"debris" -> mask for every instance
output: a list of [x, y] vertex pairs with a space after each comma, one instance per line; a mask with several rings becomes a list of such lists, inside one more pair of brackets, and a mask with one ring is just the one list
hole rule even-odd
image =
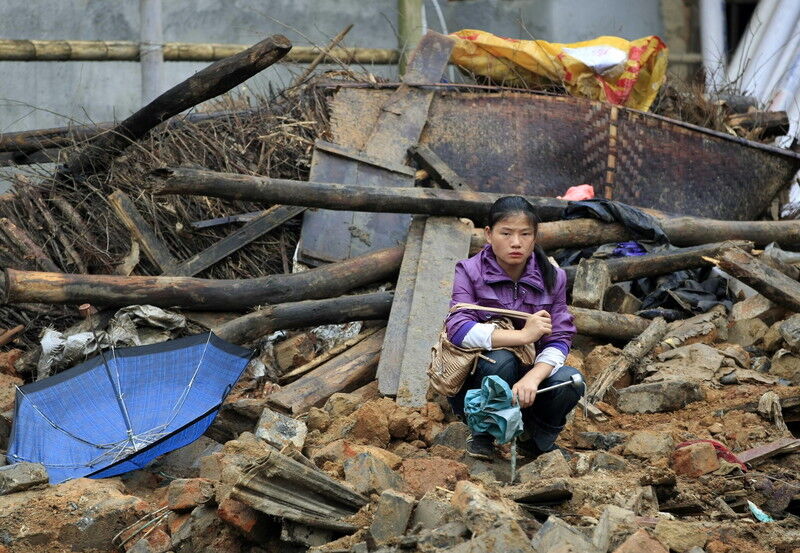
[[669, 433], [643, 430], [633, 433], [625, 445], [624, 451], [625, 455], [635, 456], [644, 459], [649, 459], [666, 458], [672, 451], [675, 443]]
[[536, 535], [532, 538], [531, 543], [535, 551], [542, 552], [555, 551], [557, 547], [571, 547], [573, 552], [600, 553], [589, 538], [579, 530], [568, 524], [561, 519], [555, 516], [550, 516], [543, 525]]
[[571, 469], [560, 450], [556, 450], [549, 452], [543, 454], [533, 461], [519, 468], [519, 479], [522, 483], [557, 477], [569, 477], [572, 473]]
[[594, 530], [592, 538], [592, 543], [597, 551], [607, 551], [614, 550], [639, 528], [636, 520], [636, 516], [634, 512], [612, 505], [605, 506], [605, 508]]
[[377, 543], [381, 543], [404, 534], [409, 522], [415, 503], [414, 497], [394, 490], [386, 490], [381, 493], [377, 504], [374, 518], [369, 530], [370, 535]]
[[270, 445], [279, 450], [290, 444], [294, 445], [297, 449], [302, 449], [304, 444], [307, 432], [306, 424], [301, 421], [292, 418], [267, 408], [266, 407], [263, 411], [255, 429], [255, 435], [265, 441]]
[[696, 477], [713, 472], [720, 468], [720, 463], [714, 446], [706, 442], [699, 442], [678, 448], [674, 453], [671, 460], [671, 467], [677, 474], [692, 477]]
[[647, 530], [642, 528], [637, 531], [626, 539], [618, 548], [614, 550], [614, 553], [669, 553], [667, 549], [658, 541], [651, 537]]
[[44, 466], [37, 463], [19, 462], [9, 465], [0, 467], [0, 495], [8, 494], [26, 490], [32, 487], [48, 483], [49, 480], [47, 472]]
[[793, 311], [800, 311], [800, 283], [778, 271], [762, 263], [744, 251], [734, 248], [724, 252], [713, 261], [717, 264], [726, 272], [750, 286], [772, 301]]
[[352, 485], [355, 490], [362, 494], [380, 493], [388, 489], [403, 490], [405, 486], [402, 477], [391, 469], [385, 462], [375, 455], [369, 452], [364, 452], [344, 461], [344, 470], [345, 480]]
[[689, 403], [705, 399], [705, 394], [697, 383], [674, 379], [651, 383], [637, 384], [620, 390], [617, 407], [622, 411], [628, 413], [651, 413], [673, 411], [683, 408]]
[[686, 553], [693, 547], [698, 547], [703, 548], [708, 540], [708, 532], [703, 528], [701, 524], [685, 522], [674, 520], [661, 520], [656, 524], [654, 532], [656, 539], [665, 545], [671, 551], [675, 551], [679, 553]]
[[170, 482], [167, 492], [167, 505], [171, 510], [176, 511], [188, 510], [207, 503], [214, 498], [214, 486], [212, 481], [204, 478], [192, 478], [190, 479], [177, 479]]
[[581, 260], [574, 274], [574, 280], [572, 288], [572, 306], [603, 310], [605, 294], [611, 285], [612, 279], [608, 265], [604, 260], [590, 258]]
[[748, 500], [747, 503], [749, 509], [759, 522], [763, 522], [765, 523], [772, 522], [776, 521], [770, 516], [753, 503], [752, 501]]

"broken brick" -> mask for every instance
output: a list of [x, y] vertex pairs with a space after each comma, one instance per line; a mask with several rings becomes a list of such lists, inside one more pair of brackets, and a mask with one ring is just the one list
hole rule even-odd
[[671, 460], [671, 466], [676, 474], [692, 477], [697, 477], [714, 471], [720, 468], [720, 463], [713, 445], [707, 442], [699, 442], [677, 449], [674, 453]]

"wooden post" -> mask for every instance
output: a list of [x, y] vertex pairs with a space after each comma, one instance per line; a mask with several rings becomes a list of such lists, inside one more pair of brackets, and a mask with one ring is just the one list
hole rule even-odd
[[398, 0], [398, 48], [401, 53], [399, 65], [399, 75], [404, 76], [409, 55], [417, 46], [423, 33], [423, 24], [422, 20], [423, 0]]
[[162, 0], [140, 0], [140, 39], [141, 98], [143, 106], [148, 104], [164, 91], [164, 73], [162, 11]]

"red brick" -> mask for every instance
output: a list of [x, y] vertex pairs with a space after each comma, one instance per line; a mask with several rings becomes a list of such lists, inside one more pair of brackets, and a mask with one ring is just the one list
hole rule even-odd
[[720, 468], [720, 463], [712, 444], [705, 442], [699, 442], [681, 448], [675, 451], [672, 456], [671, 465], [676, 474], [692, 477], [695, 477], [712, 472]]
[[178, 511], [192, 509], [197, 506], [206, 503], [214, 497], [214, 485], [212, 481], [204, 478], [192, 478], [190, 479], [176, 479], [170, 483], [167, 494], [167, 499], [168, 507], [174, 511]]
[[[132, 546], [137, 546], [136, 551], [145, 551], [148, 553], [166, 553], [172, 549], [171, 538], [165, 531], [160, 528], [156, 528], [145, 537], [137, 541], [132, 542]], [[143, 544], [139, 544], [139, 542], [146, 542]]]
[[616, 553], [668, 553], [668, 550], [658, 541], [650, 536], [646, 529], [641, 529], [632, 535], [613, 552]]
[[170, 535], [175, 535], [183, 526], [189, 519], [192, 513], [188, 512], [179, 514], [174, 512], [170, 514], [167, 520], [167, 524], [169, 531]]
[[227, 498], [220, 503], [217, 510], [218, 516], [224, 521], [247, 534], [252, 532], [258, 521], [258, 512], [247, 505], [231, 498]]

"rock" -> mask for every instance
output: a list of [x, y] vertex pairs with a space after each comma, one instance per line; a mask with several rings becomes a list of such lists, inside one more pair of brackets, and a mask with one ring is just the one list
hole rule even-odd
[[220, 519], [215, 508], [206, 505], [202, 505], [195, 508], [185, 523], [172, 536], [173, 549], [174, 553], [195, 553], [199, 551], [213, 551], [217, 553], [239, 553], [245, 549], [243, 539], [238, 536], [235, 530]]
[[11, 432], [13, 424], [13, 410], [2, 412], [0, 412], [0, 450], [7, 451]]
[[67, 525], [59, 530], [59, 540], [63, 543], [69, 543], [74, 551], [84, 551], [88, 549], [95, 549], [107, 550], [108, 546], [115, 535], [129, 524], [141, 518], [146, 513], [151, 511], [148, 504], [137, 497], [122, 495], [109, 497], [93, 504], [83, 512], [83, 516], [73, 523]]
[[38, 485], [47, 484], [49, 481], [48, 473], [43, 465], [36, 463], [22, 462], [0, 467], [0, 495], [8, 494], [23, 491]]
[[167, 492], [167, 504], [170, 509], [174, 511], [189, 510], [206, 503], [214, 498], [214, 485], [212, 481], [204, 478], [193, 478], [191, 479], [177, 479], [170, 482]]
[[795, 314], [781, 323], [779, 327], [780, 333], [787, 346], [787, 348], [796, 353], [800, 353], [800, 314]]
[[743, 347], [747, 347], [751, 346], [763, 338], [768, 330], [768, 325], [759, 319], [747, 319], [732, 323], [728, 330], [728, 341], [741, 345]]
[[344, 463], [345, 480], [352, 485], [356, 491], [362, 494], [380, 493], [388, 489], [402, 490], [404, 486], [403, 477], [392, 471], [389, 466], [376, 456], [365, 452], [348, 459]]
[[369, 453], [375, 456], [387, 464], [390, 468], [395, 469], [401, 464], [402, 459], [399, 455], [384, 449], [378, 447], [355, 444], [347, 440], [338, 440], [312, 452], [310, 459], [316, 466], [321, 467], [327, 462], [338, 462], [342, 463], [347, 459], [354, 457], [360, 453]]
[[625, 542], [615, 549], [613, 553], [669, 553], [667, 549], [658, 541], [650, 536], [650, 534], [644, 529], [640, 529], [628, 538]]
[[780, 307], [770, 300], [760, 294], [756, 294], [741, 301], [735, 302], [732, 307], [729, 320], [733, 322], [743, 321], [751, 319], [759, 319], [767, 324], [771, 324], [783, 316], [786, 310]]
[[598, 451], [593, 457], [591, 464], [591, 470], [599, 470], [618, 471], [625, 470], [629, 467], [627, 463], [622, 457], [603, 451]]
[[19, 349], [13, 349], [6, 352], [0, 352], [0, 373], [3, 373], [13, 377], [19, 377], [15, 365], [19, 359], [23, 356], [23, 351]]
[[664, 432], [650, 431], [635, 431], [628, 441], [623, 451], [624, 455], [632, 456], [644, 459], [651, 459], [669, 456], [674, 448], [674, 442], [670, 434]]
[[323, 409], [313, 407], [306, 413], [306, 424], [308, 431], [317, 430], [324, 433], [330, 426], [331, 422], [331, 416]]
[[451, 490], [459, 480], [466, 480], [469, 476], [469, 471], [466, 465], [457, 461], [436, 457], [429, 458], [415, 458], [403, 460], [400, 469], [406, 486], [406, 490], [417, 498], [421, 498], [429, 491], [441, 487]]
[[704, 549], [700, 547], [693, 547], [686, 552], [688, 553], [706, 553]]
[[577, 434], [576, 443], [576, 447], [581, 449], [604, 450], [608, 450], [618, 445], [624, 444], [628, 437], [628, 433], [614, 432], [605, 433], [595, 432], [581, 432]]
[[373, 520], [369, 530], [370, 534], [377, 543], [381, 543], [405, 533], [414, 507], [415, 500], [413, 496], [393, 490], [385, 490], [380, 495]]
[[4, 412], [13, 409], [15, 400], [17, 386], [22, 386], [25, 382], [20, 378], [5, 374], [0, 372], [0, 412]]
[[137, 541], [128, 551], [128, 553], [165, 553], [171, 550], [172, 546], [170, 535], [160, 528], [155, 528], [145, 537]]
[[654, 517], [658, 515], [659, 511], [659, 504], [655, 489], [651, 485], [646, 486], [638, 486], [630, 496], [617, 504], [633, 512], [638, 516], [650, 516]]
[[305, 423], [282, 414], [265, 407], [260, 417], [255, 429], [255, 435], [269, 444], [279, 450], [290, 443], [295, 445], [298, 449], [302, 449], [307, 435], [307, 428]]
[[560, 450], [554, 450], [543, 454], [531, 462], [521, 467], [518, 472], [520, 482], [524, 483], [545, 478], [566, 477], [571, 476], [571, 468], [566, 460]]
[[771, 325], [765, 334], [757, 344], [761, 349], [768, 353], [773, 353], [779, 349], [780, 349], [783, 343], [783, 337], [781, 333], [780, 328], [784, 321], [778, 321]]
[[[299, 523], [286, 519], [282, 519], [280, 537], [281, 547], [280, 552], [287, 548], [287, 543], [298, 544], [305, 547], [318, 547], [328, 543], [336, 539], [339, 534], [331, 530]], [[289, 549], [292, 551], [297, 551], [297, 549]], [[305, 549], [300, 550], [305, 552]]]
[[194, 478], [199, 476], [200, 467], [200, 463], [203, 458], [222, 449], [222, 444], [205, 436], [204, 435], [190, 444], [168, 453], [158, 458], [150, 467], [155, 471], [160, 471], [170, 475], [182, 478]]
[[[590, 383], [591, 382], [613, 363], [614, 363], [621, 354], [622, 350], [610, 344], [606, 344], [595, 347], [587, 356], [584, 361], [584, 365], [585, 375]], [[615, 388], [621, 388], [623, 384], [626, 385], [630, 384], [630, 376], [625, 375], [615, 383]]]
[[693, 547], [704, 547], [709, 536], [707, 531], [700, 524], [673, 520], [662, 520], [657, 523], [654, 533], [656, 538], [671, 551], [679, 553], [686, 553]]
[[411, 419], [413, 412], [410, 408], [402, 406], [397, 406], [397, 407], [388, 418], [388, 425], [390, 436], [396, 439], [406, 439], [411, 431]]
[[537, 553], [525, 533], [516, 521], [505, 521], [501, 525], [473, 538], [468, 542], [460, 544], [448, 550], [449, 553]]
[[386, 397], [385, 399], [369, 402], [357, 409], [353, 415], [355, 418], [355, 423], [350, 432], [350, 436], [355, 440], [366, 443], [383, 447], [387, 446], [391, 438], [389, 431], [389, 414], [394, 407], [394, 402]]
[[773, 356], [771, 360], [771, 366], [768, 374], [785, 379], [795, 384], [800, 384], [800, 357], [786, 349], [779, 349]]
[[633, 385], [619, 391], [617, 408], [626, 413], [645, 413], [666, 412], [680, 409], [692, 402], [704, 400], [705, 394], [698, 383], [679, 380], [675, 379], [658, 382]]
[[509, 520], [516, 520], [520, 517], [511, 509], [516, 507], [516, 503], [512, 506], [503, 502], [490, 499], [480, 486], [466, 480], [457, 482], [451, 501], [452, 506], [460, 513], [463, 521], [474, 534], [479, 534], [485, 532], [504, 521]]
[[471, 434], [468, 426], [462, 422], [454, 422], [449, 424], [440, 432], [436, 436], [433, 440], [432, 445], [443, 445], [458, 450], [465, 450], [467, 440]]
[[[588, 537], [580, 531], [557, 517], [551, 515], [530, 542], [537, 553], [547, 553], [552, 551], [559, 547], [570, 547], [574, 553], [605, 553], [605, 551], [599, 551]], [[569, 551], [569, 549], [563, 549], [563, 551]]]
[[607, 505], [604, 510], [594, 530], [592, 538], [592, 543], [597, 550], [604, 552], [614, 548], [620, 545], [632, 534], [638, 530], [635, 512], [612, 505]]
[[460, 521], [453, 521], [431, 529], [426, 529], [419, 533], [417, 539], [418, 551], [439, 551], [444, 550], [449, 551], [458, 544], [465, 542], [470, 535], [469, 529]]
[[674, 453], [671, 460], [671, 467], [677, 474], [692, 477], [696, 477], [713, 472], [720, 468], [720, 463], [713, 445], [707, 442], [699, 442], [677, 449]]
[[426, 493], [418, 502], [413, 514], [412, 527], [419, 525], [425, 529], [435, 529], [455, 519], [456, 511], [449, 501], [448, 497], [441, 497], [441, 493], [435, 489]]
[[360, 400], [351, 394], [343, 393], [334, 393], [327, 401], [324, 406], [324, 410], [334, 419], [346, 417], [353, 413], [360, 406]]

